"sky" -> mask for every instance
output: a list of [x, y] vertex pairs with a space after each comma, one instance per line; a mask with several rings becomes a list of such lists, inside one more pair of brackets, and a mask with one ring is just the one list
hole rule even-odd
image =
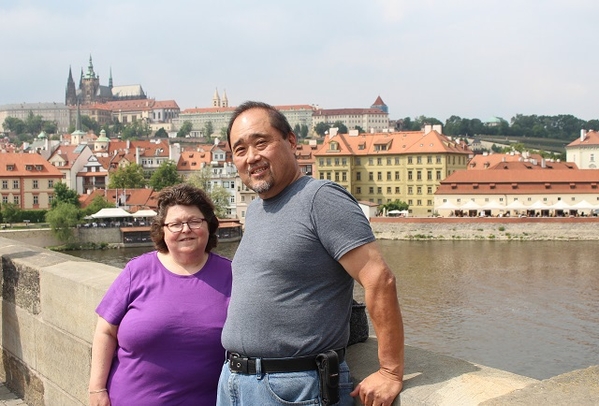
[[599, 57], [597, 50], [599, 2], [595, 0], [235, 0], [181, 0], [159, 1], [137, 0], [4, 0], [0, 2], [0, 105], [12, 103], [64, 102], [69, 67], [78, 85], [81, 68], [86, 71], [90, 55], [102, 85], [107, 85], [111, 69], [114, 85], [141, 84], [147, 95], [158, 100], [175, 100], [181, 109], [211, 106], [214, 91], [225, 92], [232, 107], [251, 99], [276, 105], [307, 104], [327, 108], [369, 108], [379, 95], [389, 108], [389, 119], [425, 116], [445, 120], [454, 115], [463, 118], [487, 120], [494, 116], [509, 120], [516, 115], [549, 115], [570, 114], [585, 120], [598, 119]]

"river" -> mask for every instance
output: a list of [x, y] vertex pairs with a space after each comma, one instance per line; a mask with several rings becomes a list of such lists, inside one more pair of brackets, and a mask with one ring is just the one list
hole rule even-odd
[[[539, 379], [543, 379], [599, 363], [599, 252], [596, 241], [401, 241], [380, 240], [380, 244], [386, 259], [397, 277], [398, 294], [402, 308], [407, 344], [488, 366]], [[95, 251], [77, 251], [70, 254], [121, 268], [132, 257], [149, 250], [149, 248]], [[216, 251], [231, 258], [237, 248], [237, 243], [221, 243]], [[355, 294], [360, 301], [364, 297], [360, 287]]]

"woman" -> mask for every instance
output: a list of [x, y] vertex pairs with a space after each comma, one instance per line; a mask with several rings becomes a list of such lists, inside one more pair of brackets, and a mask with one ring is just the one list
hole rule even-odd
[[216, 233], [219, 223], [210, 200], [202, 190], [186, 184], [182, 184], [162, 190], [158, 198], [158, 213], [151, 226], [151, 234], [156, 250], [132, 259], [112, 284], [96, 310], [99, 316], [93, 341], [91, 373], [89, 391], [90, 405], [214, 405], [216, 401], [216, 389], [225, 354], [220, 339], [231, 291], [231, 261], [209, 251], [217, 245]]

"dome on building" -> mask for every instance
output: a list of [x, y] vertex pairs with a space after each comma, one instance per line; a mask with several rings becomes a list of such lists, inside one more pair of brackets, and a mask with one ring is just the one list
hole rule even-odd
[[106, 136], [106, 132], [103, 128], [100, 132], [100, 136], [97, 138], [97, 142], [109, 142], [109, 138]]
[[42, 130], [39, 134], [37, 138], [40, 139], [45, 139], [47, 138], [47, 134]]

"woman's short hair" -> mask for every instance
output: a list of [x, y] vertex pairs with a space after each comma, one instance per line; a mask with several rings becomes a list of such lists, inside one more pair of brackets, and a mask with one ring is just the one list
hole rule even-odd
[[157, 205], [158, 207], [157, 214], [154, 218], [151, 225], [150, 234], [156, 248], [160, 253], [168, 253], [168, 248], [164, 240], [164, 222], [169, 208], [176, 205], [189, 206], [196, 206], [202, 213], [207, 221], [209, 232], [209, 238], [204, 252], [210, 252], [212, 248], [217, 247], [217, 230], [219, 226], [219, 222], [214, 212], [214, 206], [209, 196], [201, 189], [189, 184], [182, 183], [177, 185], [166, 188], [159, 192]]

